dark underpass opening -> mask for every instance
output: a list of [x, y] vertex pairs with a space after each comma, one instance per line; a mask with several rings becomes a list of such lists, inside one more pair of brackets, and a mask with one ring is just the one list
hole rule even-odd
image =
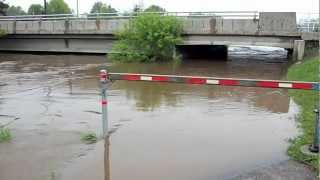
[[176, 47], [177, 52], [181, 54], [182, 58], [185, 60], [204, 60], [217, 61], [222, 60], [220, 61], [233, 60], [244, 60], [246, 61], [253, 60], [261, 62], [273, 62], [281, 63], [286, 62], [290, 60], [290, 53], [287, 49], [277, 47], [257, 46], [241, 46], [233, 45], [235, 46], [217, 45], [180, 45]]
[[228, 56], [228, 47], [224, 45], [180, 45], [176, 47], [177, 51], [182, 55], [183, 59], [208, 59], [223, 60], [227, 60]]

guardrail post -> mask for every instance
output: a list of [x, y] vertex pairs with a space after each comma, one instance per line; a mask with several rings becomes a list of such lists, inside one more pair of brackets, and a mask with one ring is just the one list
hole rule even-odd
[[318, 108], [314, 110], [316, 116], [315, 127], [315, 131], [314, 136], [313, 143], [310, 147], [309, 149], [311, 152], [318, 153], [319, 151], [319, 134], [320, 136], [319, 131], [319, 108]]
[[108, 124], [107, 107], [108, 103], [107, 98], [107, 84], [108, 74], [106, 70], [101, 70], [100, 73], [101, 92], [101, 100], [102, 112], [102, 116], [103, 134], [102, 134], [104, 138], [108, 137]]

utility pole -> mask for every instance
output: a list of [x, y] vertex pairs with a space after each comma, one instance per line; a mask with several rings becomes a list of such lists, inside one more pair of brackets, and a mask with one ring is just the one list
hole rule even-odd
[[46, 0], [44, 0], [44, 13], [46, 16], [47, 12], [47, 4]]
[[79, 17], [79, 0], [77, 0], [77, 17]]

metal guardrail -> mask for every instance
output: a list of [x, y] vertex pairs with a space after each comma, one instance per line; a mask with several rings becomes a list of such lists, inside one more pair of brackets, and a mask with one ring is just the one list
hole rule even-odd
[[81, 14], [78, 15], [74, 14], [62, 14], [40, 15], [34, 15], [12, 16], [0, 16], [0, 21], [30, 21], [53, 20], [67, 20], [88, 19], [107, 19], [126, 18], [130, 18], [135, 17], [142, 14], [159, 14], [165, 16], [188, 17], [213, 17], [230, 18], [259, 19], [259, 12], [255, 11], [208, 11], [206, 12], [144, 12], [122, 13], [103, 13]]
[[298, 25], [297, 27], [300, 32], [320, 32], [320, 24], [317, 22], [311, 22], [307, 23], [299, 24]]
[[297, 27], [300, 32], [319, 32], [320, 30], [319, 12], [298, 12], [296, 13], [297, 19]]

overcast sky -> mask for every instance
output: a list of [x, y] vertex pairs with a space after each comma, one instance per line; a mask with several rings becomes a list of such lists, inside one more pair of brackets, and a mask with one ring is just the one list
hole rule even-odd
[[[283, 11], [306, 12], [319, 12], [319, 0], [100, 0], [103, 2], [109, 4], [113, 7], [120, 11], [128, 11], [132, 9], [135, 4], [142, 4], [146, 7], [152, 4], [156, 4], [162, 6], [168, 11], [249, 11], [253, 10], [262, 11]], [[5, 1], [11, 5], [20, 6], [24, 9], [27, 10], [30, 4], [37, 3], [43, 4], [43, 0], [7, 0]], [[92, 6], [97, 0], [79, 0], [79, 9], [81, 13], [89, 12]], [[65, 0], [73, 10], [76, 10], [76, 0]]]

